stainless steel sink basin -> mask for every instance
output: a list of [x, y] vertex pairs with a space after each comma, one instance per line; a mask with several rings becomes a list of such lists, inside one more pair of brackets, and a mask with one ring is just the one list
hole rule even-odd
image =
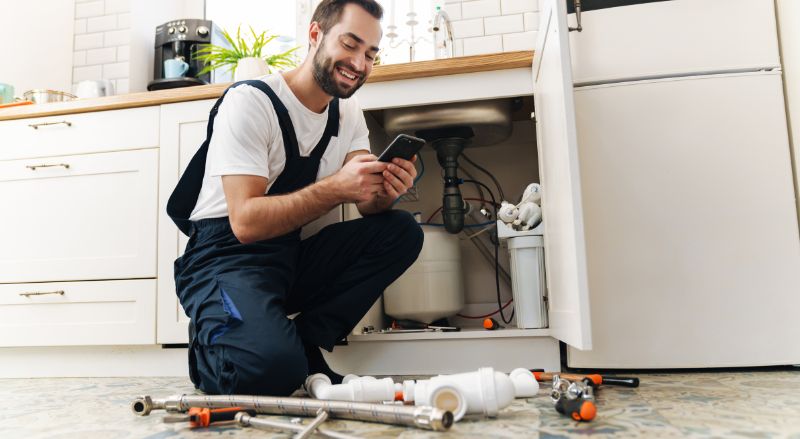
[[494, 99], [492, 100], [451, 103], [390, 109], [386, 109], [383, 116], [384, 128], [389, 136], [393, 137], [401, 133], [417, 136], [420, 131], [464, 127], [470, 128], [474, 132], [474, 136], [467, 146], [485, 146], [498, 143], [508, 138], [512, 131], [512, 99]]

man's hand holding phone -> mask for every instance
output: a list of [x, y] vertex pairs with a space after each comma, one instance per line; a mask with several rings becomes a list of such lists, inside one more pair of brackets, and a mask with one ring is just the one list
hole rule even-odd
[[394, 158], [382, 173], [384, 179], [383, 186], [387, 197], [393, 201], [408, 191], [413, 186], [417, 173], [414, 163], [416, 162], [416, 155], [410, 161], [400, 158]]

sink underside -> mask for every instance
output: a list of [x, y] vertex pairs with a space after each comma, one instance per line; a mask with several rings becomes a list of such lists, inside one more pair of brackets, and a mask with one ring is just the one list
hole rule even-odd
[[[512, 130], [512, 99], [496, 99], [482, 101], [464, 102], [389, 109], [384, 110], [384, 128], [388, 136], [393, 137], [401, 133], [418, 136], [432, 140], [430, 133], [435, 131], [446, 132], [453, 128], [452, 132], [459, 132], [470, 131], [474, 134], [468, 146], [486, 146], [498, 143], [510, 137]], [[420, 136], [420, 130], [424, 135]]]

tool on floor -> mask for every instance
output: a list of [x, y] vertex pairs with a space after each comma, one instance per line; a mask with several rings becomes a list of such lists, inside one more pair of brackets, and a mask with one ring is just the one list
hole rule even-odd
[[584, 382], [571, 382], [562, 378], [558, 375], [554, 375], [552, 379], [553, 380], [551, 398], [557, 411], [577, 421], [583, 421], [588, 422], [595, 418], [597, 410], [594, 397], [593, 386]]
[[552, 372], [547, 372], [537, 369], [532, 369], [531, 371], [538, 381], [547, 381], [552, 380], [554, 375], [559, 375], [562, 379], [566, 379], [576, 381], [581, 381], [588, 378], [595, 386], [604, 385], [611, 385], [635, 388], [639, 386], [639, 379], [635, 377], [604, 376], [597, 374], [589, 374], [589, 375]]
[[503, 326], [498, 323], [494, 318], [488, 318], [484, 319], [483, 324], [484, 329], [489, 330], [494, 330], [499, 328], [503, 328]]
[[[176, 414], [166, 415], [163, 419], [165, 423], [169, 423], [190, 422], [190, 428], [208, 427], [212, 424], [234, 421], [236, 413], [246, 411], [239, 407], [235, 407], [216, 409], [193, 407], [185, 414]], [[254, 410], [248, 410], [252, 417], [256, 414]]]
[[170, 412], [187, 412], [191, 407], [216, 408], [241, 407], [246, 410], [253, 410], [257, 413], [304, 416], [316, 416], [316, 410], [324, 409], [331, 418], [348, 419], [415, 427], [428, 430], [443, 431], [447, 430], [453, 425], [453, 414], [449, 411], [427, 406], [409, 406], [321, 400], [309, 398], [238, 395], [179, 395], [155, 400], [149, 396], [139, 396], [130, 404], [134, 414], [141, 416], [149, 415], [153, 410], [166, 410]]
[[[307, 432], [334, 439], [364, 439], [360, 437], [346, 434], [324, 429], [317, 425], [310, 430], [311, 424], [307, 425], [283, 422], [260, 418], [252, 416], [245, 412], [240, 412], [235, 415], [235, 420], [241, 427], [252, 427], [260, 430], [273, 431], [276, 429], [287, 431], [293, 431], [297, 433], [295, 438], [308, 436], [298, 436]], [[315, 419], [319, 419], [320, 415]]]

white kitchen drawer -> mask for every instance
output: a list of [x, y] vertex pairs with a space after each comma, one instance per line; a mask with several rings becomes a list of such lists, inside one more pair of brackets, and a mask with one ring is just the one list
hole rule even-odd
[[6, 121], [0, 122], [0, 160], [11, 160], [27, 158], [57, 156], [75, 154], [156, 147], [159, 143], [159, 106], [35, 118]]
[[99, 345], [155, 344], [155, 311], [156, 279], [135, 280], [20, 284], [0, 284], [0, 347], [33, 346]]
[[0, 162], [0, 203], [3, 207], [3, 217], [0, 232], [0, 283], [9, 283], [140, 278], [156, 278], [158, 149], [140, 150]]
[[[580, 84], [626, 80], [644, 77], [661, 77], [729, 71], [755, 70], [780, 66], [774, 5], [772, 0], [674, 0], [589, 11], [582, 15], [583, 32], [570, 32], [570, 44], [574, 83]], [[576, 24], [575, 15], [571, 14], [569, 18], [572, 27]]]

